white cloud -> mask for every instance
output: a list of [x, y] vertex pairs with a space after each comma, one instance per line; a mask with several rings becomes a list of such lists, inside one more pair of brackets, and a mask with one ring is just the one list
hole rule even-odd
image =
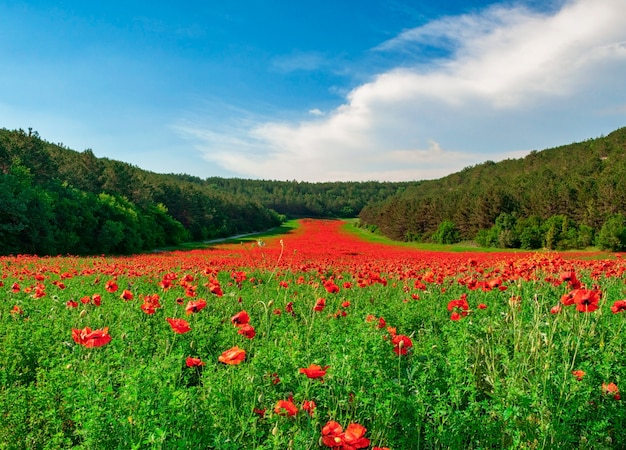
[[[624, 120], [618, 93], [625, 94], [620, 74], [626, 73], [626, 29], [623, 25], [626, 9], [625, 0], [578, 0], [567, 2], [562, 9], [551, 15], [536, 13], [526, 9], [497, 6], [476, 14], [445, 18], [405, 32], [375, 49], [379, 52], [406, 50], [416, 58], [412, 64], [380, 74], [347, 94], [345, 103], [326, 115], [318, 117], [297, 122], [264, 122], [240, 131], [238, 139], [229, 141], [217, 133], [194, 133], [201, 142], [206, 159], [247, 177], [317, 181], [334, 180], [401, 180], [435, 178], [487, 159], [503, 159], [524, 150], [547, 147], [558, 132], [574, 127], [602, 110], [606, 124]], [[414, 52], [421, 45], [439, 45], [446, 46], [446, 56], [425, 67]], [[606, 111], [616, 110], [610, 121], [606, 121]], [[573, 141], [561, 135], [562, 144]]]
[[323, 116], [324, 114], [324, 112], [317, 108], [316, 108], [309, 110], [309, 114], [316, 116]]

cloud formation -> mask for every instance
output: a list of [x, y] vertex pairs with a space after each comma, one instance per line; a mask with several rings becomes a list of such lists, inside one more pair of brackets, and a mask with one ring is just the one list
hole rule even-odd
[[[190, 126], [178, 128], [180, 133], [196, 140], [206, 159], [244, 177], [312, 181], [405, 180], [437, 178], [480, 162], [522, 156], [525, 152], [584, 138], [576, 133], [599, 129], [610, 131], [625, 124], [623, 96], [626, 92], [620, 74], [626, 73], [626, 29], [623, 25], [626, 3], [622, 0], [572, 0], [552, 14], [540, 13], [520, 7], [494, 6], [479, 13], [444, 18], [404, 32], [372, 50], [379, 53], [402, 53], [406, 60], [396, 68], [376, 75], [368, 82], [353, 89], [340, 106], [322, 116], [311, 109], [304, 120], [259, 123], [238, 129], [236, 137], [223, 135], [219, 130], [209, 131]], [[420, 48], [438, 46], [442, 52], [439, 58], [422, 61]], [[558, 142], [569, 128], [573, 139]]]

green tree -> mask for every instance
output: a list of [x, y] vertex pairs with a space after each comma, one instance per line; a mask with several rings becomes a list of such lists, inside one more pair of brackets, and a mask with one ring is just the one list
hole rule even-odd
[[609, 217], [602, 226], [597, 238], [597, 244], [602, 250], [617, 251], [622, 251], [626, 250], [626, 217], [622, 214], [616, 214]]

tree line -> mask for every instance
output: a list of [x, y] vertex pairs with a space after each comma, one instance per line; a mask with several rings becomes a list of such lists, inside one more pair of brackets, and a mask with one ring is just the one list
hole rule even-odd
[[524, 158], [507, 160], [497, 163], [489, 161], [437, 180], [424, 181], [382, 201], [369, 204], [363, 208], [359, 216], [361, 225], [397, 240], [450, 243], [465, 240], [474, 240], [483, 246], [532, 249], [541, 248], [559, 249], [582, 248], [593, 245], [612, 250], [626, 250], [626, 128], [620, 128], [607, 136], [542, 151], [533, 151]]

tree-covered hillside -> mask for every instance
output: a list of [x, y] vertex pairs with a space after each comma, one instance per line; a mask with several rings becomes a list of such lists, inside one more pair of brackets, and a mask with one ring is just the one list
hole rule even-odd
[[497, 163], [489, 161], [437, 180], [427, 181], [411, 187], [384, 201], [369, 205], [360, 212], [360, 223], [397, 240], [439, 241], [474, 240], [485, 246], [535, 248], [581, 248], [595, 243], [603, 247], [617, 250], [626, 249], [626, 233], [622, 244], [618, 244], [625, 220], [623, 215], [626, 211], [626, 128], [622, 128], [606, 136], [542, 151], [534, 151], [524, 158], [507, 160]]
[[104, 158], [96, 158], [92, 151], [77, 152], [42, 140], [37, 133], [0, 129], [0, 254], [32, 253], [41, 254], [67, 254], [132, 253], [191, 240], [196, 241], [271, 228], [280, 224], [283, 219], [279, 214], [248, 198], [172, 177], [148, 172], [128, 164]]

